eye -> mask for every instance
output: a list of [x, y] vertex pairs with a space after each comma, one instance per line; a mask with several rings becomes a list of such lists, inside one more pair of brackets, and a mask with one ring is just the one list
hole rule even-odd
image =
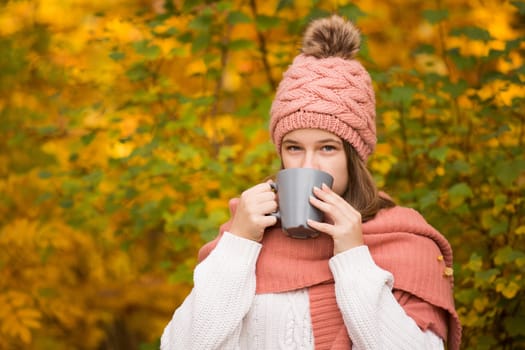
[[301, 150], [301, 148], [299, 146], [295, 145], [288, 145], [287, 147], [286, 145], [286, 150], [290, 152], [296, 152]]
[[328, 152], [332, 152], [336, 150], [337, 148], [333, 145], [323, 145], [321, 148], [322, 151]]

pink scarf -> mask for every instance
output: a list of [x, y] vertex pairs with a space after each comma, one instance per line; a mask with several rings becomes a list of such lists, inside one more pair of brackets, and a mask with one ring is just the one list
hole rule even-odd
[[[374, 219], [363, 224], [364, 239], [377, 265], [393, 274], [394, 278], [394, 295], [409, 316], [413, 318], [422, 330], [429, 329], [447, 341], [449, 349], [458, 350], [461, 339], [461, 326], [454, 305], [452, 267], [452, 251], [448, 242], [439, 232], [429, 225], [419, 213], [411, 209], [400, 207], [381, 210]], [[331, 237], [322, 234], [317, 239], [301, 240], [288, 238], [278, 226], [267, 230], [262, 241], [263, 246], [257, 262], [256, 271], [256, 294], [285, 292], [309, 287], [310, 309], [316, 349], [350, 349], [351, 342], [336, 302], [333, 277], [328, 262], [333, 255], [333, 242]], [[223, 232], [228, 230], [230, 221], [222, 226], [218, 237], [201, 248], [199, 252], [199, 261], [203, 260], [217, 244]]]

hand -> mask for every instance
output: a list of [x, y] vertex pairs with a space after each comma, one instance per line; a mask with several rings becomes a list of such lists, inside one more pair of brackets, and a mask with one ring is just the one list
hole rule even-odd
[[310, 196], [310, 203], [324, 213], [325, 217], [326, 223], [317, 222], [312, 220], [308, 220], [308, 225], [320, 232], [330, 235], [334, 242], [334, 255], [364, 244], [361, 221], [361, 214], [341, 197], [330, 189], [327, 185], [323, 184], [321, 190], [315, 186], [314, 191], [315, 196]]
[[271, 180], [267, 182], [257, 185], [243, 192], [238, 202], [236, 211], [229, 232], [235, 235], [259, 242], [263, 239], [264, 230], [268, 227], [276, 224], [277, 218], [268, 214], [277, 211], [277, 206], [276, 195], [270, 185]]

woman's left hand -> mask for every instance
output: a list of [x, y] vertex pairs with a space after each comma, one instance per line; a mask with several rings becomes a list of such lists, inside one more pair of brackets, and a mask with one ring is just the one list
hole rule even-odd
[[361, 214], [340, 196], [331, 190], [327, 185], [323, 184], [321, 189], [315, 187], [314, 192], [315, 196], [310, 196], [310, 203], [324, 213], [326, 223], [317, 222], [312, 220], [308, 220], [308, 225], [320, 232], [330, 235], [334, 242], [334, 255], [364, 244], [362, 231]]

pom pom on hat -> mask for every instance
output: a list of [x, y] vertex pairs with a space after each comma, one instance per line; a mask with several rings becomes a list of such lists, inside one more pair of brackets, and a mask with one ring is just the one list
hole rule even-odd
[[360, 46], [360, 33], [352, 23], [335, 15], [329, 18], [315, 20], [308, 26], [303, 37], [302, 53], [298, 55], [283, 76], [278, 88], [271, 109], [270, 132], [279, 154], [283, 137], [294, 129], [315, 128], [331, 132], [350, 143], [364, 162], [373, 151], [376, 143], [375, 108], [375, 97], [370, 76], [363, 66], [355, 58]]
[[311, 56], [318, 58], [339, 57], [346, 59], [354, 59], [358, 52], [360, 47], [360, 34], [358, 29], [350, 22], [345, 21], [343, 18], [334, 15], [330, 18], [319, 19], [311, 23], [307, 28], [303, 36], [303, 41], [302, 52], [304, 55]]

